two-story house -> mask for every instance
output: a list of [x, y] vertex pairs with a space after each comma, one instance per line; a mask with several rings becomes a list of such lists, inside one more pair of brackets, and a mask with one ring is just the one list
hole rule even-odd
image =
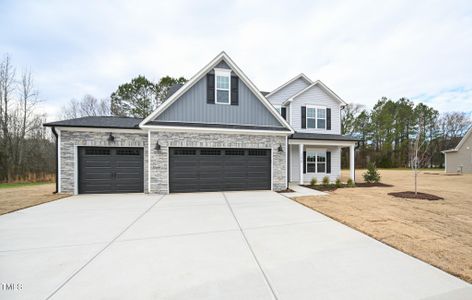
[[354, 151], [357, 140], [351, 136], [341, 135], [341, 111], [346, 103], [335, 93], [320, 81], [313, 81], [304, 74], [300, 74], [269, 93], [266, 97], [289, 123], [294, 132], [289, 138], [289, 157], [288, 161], [289, 167], [289, 180], [302, 184], [308, 182], [314, 177], [321, 183], [323, 177], [328, 176], [332, 182], [341, 176], [341, 148], [350, 147], [350, 177], [354, 180], [355, 175], [354, 168]]
[[303, 75], [297, 76], [265, 97], [228, 55], [222, 52], [201, 69], [185, 85], [173, 88], [170, 97], [145, 119], [112, 116], [88, 117], [52, 122], [44, 125], [51, 127], [57, 141], [57, 191], [73, 193], [110, 193], [135, 192], [158, 193], [212, 191], [257, 190], [282, 190], [287, 188], [290, 180], [309, 181], [314, 175], [320, 179], [327, 175], [333, 180], [340, 176], [340, 147], [351, 147], [351, 177], [354, 177], [354, 139], [340, 135], [340, 111], [345, 102], [320, 82], [313, 82]]

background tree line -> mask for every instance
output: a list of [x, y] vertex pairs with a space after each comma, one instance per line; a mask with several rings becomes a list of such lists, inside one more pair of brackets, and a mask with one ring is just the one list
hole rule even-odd
[[[31, 71], [26, 68], [19, 73], [12, 63], [10, 56], [4, 55], [0, 61], [0, 182], [31, 181], [50, 181], [54, 180], [56, 154], [55, 139], [50, 130], [41, 125], [47, 121], [47, 114], [39, 112], [42, 104], [37, 90], [34, 85], [34, 80]], [[166, 100], [170, 89], [175, 85], [185, 83], [186, 79], [182, 77], [176, 78], [165, 76], [155, 83], [140, 75], [129, 82], [118, 86], [117, 90], [112, 93], [109, 98], [99, 99], [91, 95], [85, 95], [80, 99], [71, 99], [66, 105], [62, 107], [60, 119], [69, 119], [90, 116], [118, 116], [144, 118], [152, 112], [159, 105]]]
[[[342, 109], [342, 133], [352, 135], [360, 139], [356, 154], [356, 167], [366, 167], [369, 161], [375, 162], [378, 167], [388, 168], [403, 167], [411, 167], [411, 156], [413, 144], [417, 138], [420, 142], [421, 148], [420, 167], [444, 167], [444, 156], [441, 151], [455, 147], [460, 140], [465, 134], [472, 124], [470, 115], [464, 112], [449, 112], [441, 114], [433, 108], [422, 103], [415, 104], [408, 99], [404, 98], [393, 100], [383, 97], [374, 105], [373, 109], [369, 110], [359, 104], [351, 104]], [[343, 151], [343, 167], [347, 167], [348, 153]]]

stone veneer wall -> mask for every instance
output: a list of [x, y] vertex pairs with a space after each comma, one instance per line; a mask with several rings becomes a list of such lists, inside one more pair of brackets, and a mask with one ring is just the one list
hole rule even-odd
[[[169, 193], [168, 170], [168, 147], [197, 147], [220, 148], [272, 148], [273, 158], [272, 164], [273, 168], [273, 190], [281, 190], [286, 188], [286, 155], [287, 151], [285, 143], [286, 141], [286, 136], [256, 135], [230, 134], [200, 133], [168, 132], [158, 132], [152, 131], [151, 136], [151, 192], [156, 193], [165, 194]], [[159, 142], [161, 148], [158, 152], [154, 148], [155, 142]], [[280, 144], [283, 148], [283, 152], [277, 152]]]
[[[113, 130], [104, 129], [103, 132], [96, 132], [74, 131], [61, 130], [60, 134], [61, 142], [61, 164], [59, 167], [61, 174], [61, 192], [68, 193], [74, 193], [74, 170], [76, 163], [77, 157], [74, 156], [74, 152], [75, 146], [90, 146], [113, 147], [144, 147], [144, 191], [147, 192], [148, 188], [148, 183], [147, 178], [148, 172], [147, 167], [148, 149], [147, 144], [148, 138], [146, 132], [127, 133], [113, 132]], [[107, 139], [111, 131], [115, 138], [114, 143], [110, 143]]]

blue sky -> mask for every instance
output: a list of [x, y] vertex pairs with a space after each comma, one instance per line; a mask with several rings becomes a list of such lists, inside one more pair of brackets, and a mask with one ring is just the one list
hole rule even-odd
[[165, 75], [190, 77], [221, 51], [226, 51], [261, 90], [270, 91], [302, 71], [314, 80], [319, 78], [347, 101], [372, 106], [382, 95], [393, 99], [408, 97], [416, 102], [423, 101], [441, 111], [472, 111], [472, 1], [267, 1], [149, 1], [0, 1], [0, 54], [8, 53], [19, 70], [25, 67], [32, 69], [42, 102], [42, 109], [49, 114], [50, 121], [56, 118], [62, 106], [72, 98], [81, 98], [85, 93], [100, 98], [107, 97], [120, 85], [141, 73], [154, 81]]

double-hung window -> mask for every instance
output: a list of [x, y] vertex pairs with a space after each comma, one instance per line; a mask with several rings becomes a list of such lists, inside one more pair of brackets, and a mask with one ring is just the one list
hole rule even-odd
[[307, 173], [326, 173], [326, 152], [314, 151], [307, 151], [306, 154], [306, 169]]
[[215, 69], [215, 103], [220, 104], [230, 104], [231, 102], [231, 72], [230, 70], [222, 69]]
[[311, 106], [307, 106], [306, 109], [306, 128], [319, 129], [325, 129], [326, 127], [326, 108], [322, 107]]

